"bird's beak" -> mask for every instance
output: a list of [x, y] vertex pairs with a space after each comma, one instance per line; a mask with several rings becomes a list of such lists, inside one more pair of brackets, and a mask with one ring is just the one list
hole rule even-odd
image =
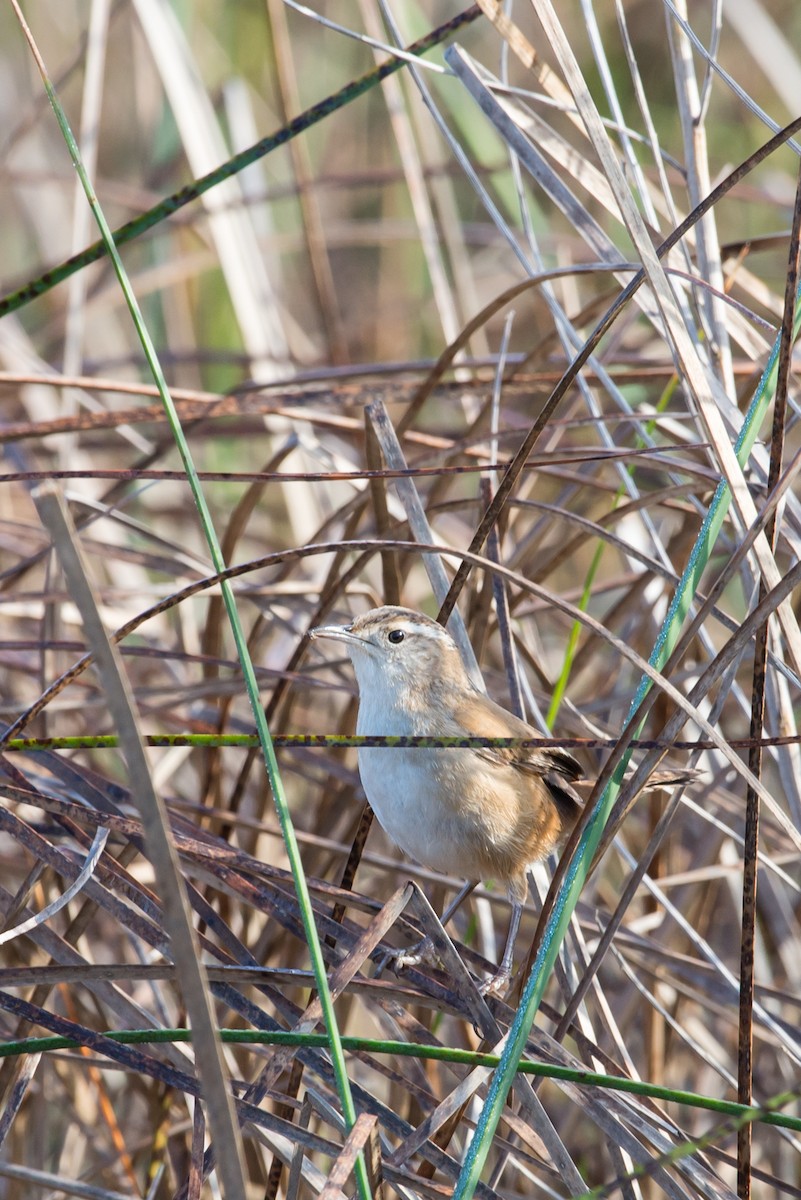
[[352, 627], [348, 625], [331, 625], [318, 627], [311, 629], [309, 635], [312, 640], [320, 638], [328, 638], [354, 644], [361, 644], [363, 640], [352, 632]]

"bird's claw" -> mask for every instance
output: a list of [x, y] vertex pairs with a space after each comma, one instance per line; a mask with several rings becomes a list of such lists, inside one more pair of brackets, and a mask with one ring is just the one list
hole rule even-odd
[[386, 950], [377, 963], [375, 977], [378, 978], [387, 967], [391, 966], [397, 974], [407, 968], [419, 965], [424, 959], [432, 957], [434, 950], [433, 942], [429, 937], [425, 937], [407, 949]]
[[502, 996], [508, 989], [511, 979], [511, 971], [500, 968], [493, 976], [479, 984], [479, 991], [483, 997]]

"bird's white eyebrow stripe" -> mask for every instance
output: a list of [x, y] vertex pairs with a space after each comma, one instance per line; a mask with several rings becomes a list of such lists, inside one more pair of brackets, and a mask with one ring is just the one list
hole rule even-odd
[[385, 617], [370, 624], [368, 628], [370, 632], [387, 625], [394, 629], [400, 629], [406, 632], [415, 634], [439, 641], [446, 635], [441, 626], [416, 621], [411, 617], [402, 617], [390, 618]]
[[409, 619], [401, 619], [393, 623], [393, 627], [402, 629], [408, 633], [424, 637], [430, 640], [439, 642], [442, 641], [445, 631], [438, 625], [433, 626]]

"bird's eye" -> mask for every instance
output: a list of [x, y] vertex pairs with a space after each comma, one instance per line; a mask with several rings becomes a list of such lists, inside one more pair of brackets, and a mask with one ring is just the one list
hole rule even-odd
[[403, 641], [405, 635], [403, 631], [399, 629], [393, 629], [388, 634], [388, 639], [392, 644], [397, 644]]

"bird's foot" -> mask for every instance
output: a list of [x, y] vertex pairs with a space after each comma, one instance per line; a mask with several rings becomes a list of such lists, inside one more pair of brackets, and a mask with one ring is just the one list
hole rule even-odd
[[375, 975], [377, 979], [389, 965], [396, 973], [402, 972], [405, 968], [416, 966], [426, 959], [431, 959], [434, 955], [434, 946], [432, 941], [429, 937], [425, 937], [407, 949], [395, 949], [386, 951], [378, 961]]
[[484, 996], [501, 996], [505, 994], [510, 984], [511, 978], [511, 970], [501, 967], [495, 974], [488, 979], [482, 982], [479, 986], [480, 993]]

